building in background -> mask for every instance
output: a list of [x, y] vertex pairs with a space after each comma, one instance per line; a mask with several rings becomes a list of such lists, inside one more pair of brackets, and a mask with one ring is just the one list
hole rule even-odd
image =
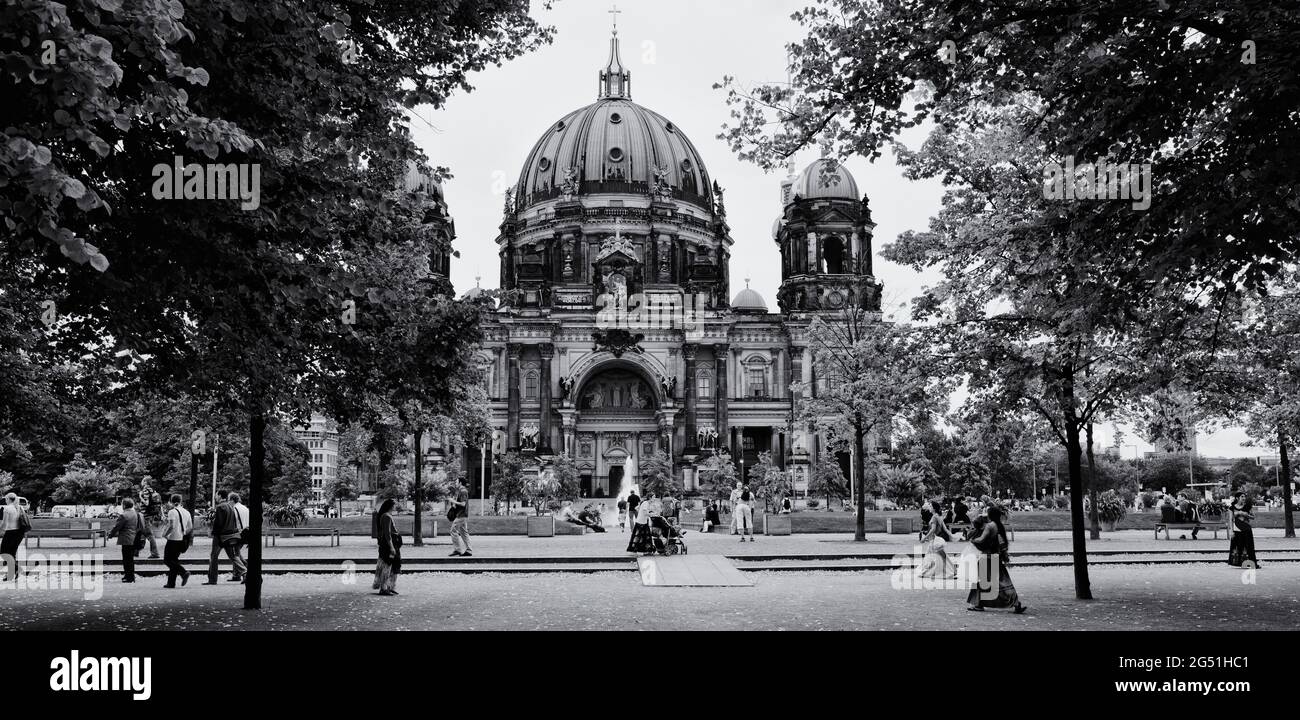
[[337, 423], [321, 414], [313, 413], [309, 425], [295, 427], [293, 431], [295, 437], [306, 445], [309, 453], [308, 463], [311, 470], [311, 503], [316, 504], [330, 502], [326, 494], [328, 488], [338, 476], [338, 461], [339, 439]]

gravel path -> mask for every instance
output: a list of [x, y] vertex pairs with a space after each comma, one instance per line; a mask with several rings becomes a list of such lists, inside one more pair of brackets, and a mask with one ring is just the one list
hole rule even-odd
[[199, 629], [349, 630], [353, 629], [430, 630], [607, 630], [617, 628], [692, 630], [842, 630], [846, 629], [1061, 630], [1300, 630], [1300, 564], [1272, 564], [1252, 577], [1225, 565], [1094, 567], [1090, 573], [1096, 601], [1075, 601], [1070, 568], [1022, 568], [1011, 571], [1021, 595], [1031, 610], [1021, 617], [1003, 611], [965, 612], [963, 590], [894, 589], [888, 572], [751, 573], [752, 588], [645, 588], [634, 573], [486, 575], [423, 574], [401, 578], [398, 598], [372, 595], [368, 573], [333, 576], [286, 575], [266, 578], [262, 612], [242, 611], [242, 587], [234, 583], [204, 588], [196, 575], [188, 587], [164, 591], [158, 578], [148, 578], [129, 586], [110, 579], [98, 600], [84, 600], [82, 590], [0, 590], [0, 629], [82, 630]]

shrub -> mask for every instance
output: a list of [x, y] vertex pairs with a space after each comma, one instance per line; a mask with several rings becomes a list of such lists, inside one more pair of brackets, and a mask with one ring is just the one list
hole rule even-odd
[[1126, 488], [1119, 490], [1119, 496], [1126, 508], [1134, 506], [1137, 495], [1133, 490]]
[[1141, 499], [1143, 507], [1147, 509], [1151, 509], [1155, 507], [1157, 500], [1155, 494], [1150, 491], [1143, 491], [1141, 494]]
[[808, 508], [814, 509], [820, 506], [820, 500], [813, 498], [809, 498], [806, 502]]
[[275, 505], [267, 508], [264, 513], [264, 518], [279, 527], [296, 527], [307, 524], [305, 507], [297, 505]]
[[1126, 506], [1118, 494], [1113, 490], [1107, 490], [1100, 495], [1098, 499], [1097, 510], [1099, 520], [1110, 522], [1116, 522], [1124, 517], [1126, 513]]
[[1069, 497], [1065, 495], [1057, 495], [1053, 497], [1052, 503], [1056, 510], [1068, 510], [1070, 505]]
[[691, 499], [687, 499], [682, 502], [682, 508], [689, 512], [694, 510], [696, 506], [695, 501]]

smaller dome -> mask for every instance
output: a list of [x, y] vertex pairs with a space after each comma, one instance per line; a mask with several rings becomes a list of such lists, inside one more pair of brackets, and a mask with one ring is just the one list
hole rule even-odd
[[803, 171], [793, 186], [794, 194], [804, 199], [840, 199], [857, 200], [861, 199], [855, 179], [843, 165], [833, 159], [823, 158], [812, 163]]
[[768, 310], [766, 302], [758, 292], [748, 287], [737, 293], [731, 304], [733, 310], [743, 312], [761, 312], [766, 313]]

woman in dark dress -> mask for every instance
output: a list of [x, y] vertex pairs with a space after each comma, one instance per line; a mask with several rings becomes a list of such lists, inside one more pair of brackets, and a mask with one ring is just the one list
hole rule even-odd
[[378, 542], [378, 560], [376, 568], [373, 589], [379, 590], [379, 595], [384, 596], [398, 595], [395, 589], [396, 579], [401, 567], [400, 551], [402, 543], [401, 535], [396, 529], [391, 513], [396, 503], [391, 498], [384, 501], [375, 517], [373, 533]]
[[1253, 504], [1242, 492], [1233, 493], [1233, 503], [1231, 508], [1232, 534], [1228, 563], [1233, 566], [1256, 568], [1261, 567], [1256, 557], [1251, 522], [1255, 519], [1251, 511]]
[[717, 499], [709, 501], [705, 511], [705, 532], [712, 532], [712, 528], [720, 525], [720, 516]]
[[[1020, 600], [1009, 574], [1009, 541], [1002, 519], [1002, 510], [994, 505], [987, 512], [988, 520], [971, 542], [980, 553], [978, 582], [971, 590], [968, 596], [968, 610], [982, 611], [986, 608], [1011, 608], [1019, 615], [1028, 609]], [[992, 567], [997, 564], [997, 595], [991, 599], [984, 596], [992, 593], [994, 581]]]

